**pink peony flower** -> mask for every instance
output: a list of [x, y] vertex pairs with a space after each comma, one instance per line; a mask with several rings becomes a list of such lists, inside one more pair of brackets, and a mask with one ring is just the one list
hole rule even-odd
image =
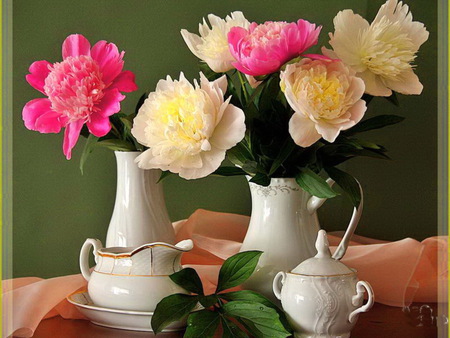
[[298, 20], [297, 23], [277, 22], [266, 22], [260, 25], [256, 23], [252, 23], [248, 30], [241, 27], [233, 27], [228, 34], [228, 40], [230, 51], [233, 56], [236, 60], [233, 64], [238, 70], [248, 75], [256, 76], [269, 74], [279, 70], [282, 65], [288, 61], [298, 56], [309, 48], [317, 43], [319, 34], [322, 27], [312, 24], [305, 20]]
[[22, 115], [26, 128], [44, 133], [58, 133], [65, 127], [63, 151], [67, 159], [71, 159], [71, 151], [78, 139], [82, 128], [85, 123], [92, 134], [98, 137], [104, 136], [112, 129], [108, 117], [120, 111], [120, 102], [126, 97], [120, 93], [136, 91], [135, 76], [131, 71], [123, 71], [123, 58], [124, 52], [119, 53], [116, 44], [99, 41], [91, 48], [89, 41], [83, 36], [76, 33], [66, 38], [62, 47], [63, 62], [51, 64], [47, 61], [36, 61], [29, 68], [30, 73], [25, 77], [29, 84], [44, 94], [49, 98], [39, 98], [29, 101], [23, 109]]

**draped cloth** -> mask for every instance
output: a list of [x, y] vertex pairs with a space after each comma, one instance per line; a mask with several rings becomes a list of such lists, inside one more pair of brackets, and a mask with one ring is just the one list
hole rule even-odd
[[[400, 307], [409, 305], [413, 302], [438, 302], [438, 290], [445, 290], [447, 285], [447, 256], [448, 240], [446, 236], [433, 237], [420, 241], [408, 238], [392, 242], [378, 240], [354, 235], [346, 254], [341, 261], [348, 266], [357, 270], [359, 279], [368, 281], [373, 287], [376, 301], [387, 305]], [[45, 279], [34, 277], [19, 278], [2, 281], [3, 337], [14, 335], [20, 337], [31, 337], [41, 320], [58, 315], [68, 319], [85, 319], [72, 304], [66, 300], [66, 296], [80, 289], [86, 288], [86, 281], [78, 274]], [[207, 294], [214, 292], [220, 267], [224, 260], [238, 252], [248, 227], [250, 217], [240, 215], [198, 210], [186, 220], [179, 221], [174, 223], [177, 241], [190, 238], [194, 241], [194, 249], [182, 256], [182, 264], [196, 269], [200, 276]], [[342, 233], [337, 232], [328, 234], [332, 252], [339, 243]], [[446, 299], [446, 295], [440, 295]]]

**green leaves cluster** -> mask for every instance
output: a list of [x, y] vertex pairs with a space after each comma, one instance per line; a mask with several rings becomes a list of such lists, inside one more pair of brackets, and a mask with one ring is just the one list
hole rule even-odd
[[90, 154], [97, 148], [101, 147], [113, 150], [114, 151], [141, 151], [145, 148], [138, 143], [131, 133], [131, 131], [133, 124], [133, 120], [137, 114], [138, 111], [147, 97], [148, 93], [144, 93], [140, 98], [136, 106], [134, 113], [127, 115], [123, 113], [118, 113], [110, 116], [111, 130], [107, 135], [99, 138], [90, 133], [85, 124], [80, 134], [87, 138], [80, 160], [79, 168], [83, 175], [84, 166]]
[[[237, 167], [221, 167], [214, 173], [221, 176], [244, 175], [252, 176], [250, 181], [264, 186], [268, 186], [272, 177], [295, 177], [298, 184], [305, 190], [315, 196], [329, 198], [339, 194], [327, 184], [323, 176], [331, 177], [355, 206], [359, 205], [361, 197], [356, 181], [351, 175], [336, 168], [339, 164], [355, 157], [362, 156], [381, 159], [389, 159], [383, 146], [357, 138], [357, 134], [381, 128], [401, 122], [403, 117], [392, 115], [381, 115], [369, 118], [359, 123], [349, 130], [342, 132], [335, 142], [330, 143], [322, 139], [309, 147], [303, 148], [296, 145], [289, 134], [289, 122], [293, 113], [280, 87], [279, 72], [257, 78], [263, 82], [253, 89], [241, 72], [233, 70], [226, 73], [228, 84], [227, 94], [232, 96], [231, 103], [243, 109], [246, 117], [246, 124], [247, 128], [245, 138], [238, 144], [227, 152], [228, 159]], [[210, 80], [214, 80], [221, 75], [210, 70], [206, 64], [202, 64], [201, 69]], [[387, 99], [393, 104], [398, 105], [398, 101], [395, 93]], [[364, 95], [363, 99], [368, 103], [374, 98], [369, 95]]]
[[[256, 292], [245, 290], [224, 293], [225, 290], [238, 286], [248, 279], [255, 269], [262, 251], [247, 251], [235, 255], [226, 260], [220, 270], [217, 288], [214, 294], [205, 296], [201, 281], [195, 270], [191, 268], [187, 268], [169, 276], [174, 282], [193, 294], [192, 295], [176, 294], [164, 298], [157, 306], [153, 315], [151, 323], [155, 335], [160, 332], [171, 323], [187, 318], [187, 327], [184, 337], [212, 337], [221, 326], [223, 337], [249, 337], [249, 335], [256, 337], [289, 337], [291, 330], [283, 312], [266, 298]], [[192, 312], [199, 304], [200, 303], [204, 309]]]

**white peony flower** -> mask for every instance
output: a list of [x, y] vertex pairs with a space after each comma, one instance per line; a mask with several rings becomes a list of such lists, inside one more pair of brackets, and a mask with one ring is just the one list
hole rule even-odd
[[392, 90], [404, 94], [420, 94], [423, 88], [417, 76], [413, 71], [414, 66], [412, 64], [420, 47], [428, 38], [429, 34], [423, 24], [412, 20], [412, 16], [407, 5], [395, 0], [388, 0], [380, 9], [374, 20], [370, 25], [365, 19], [349, 10], [340, 11], [334, 19], [335, 32], [330, 34], [330, 44], [334, 50], [322, 49], [323, 53], [332, 58], [338, 58], [357, 72], [357, 76], [361, 77], [364, 81], [366, 86], [366, 92], [374, 96], [391, 96]]
[[227, 82], [225, 75], [211, 83], [200, 72], [200, 85], [195, 81], [194, 86], [186, 80], [183, 73], [180, 73], [180, 80], [172, 80], [168, 75], [166, 80], [159, 80], [155, 91], [150, 93], [135, 118], [132, 133], [139, 143], [150, 148], [136, 158], [139, 167], [145, 169], [157, 168], [175, 173], [186, 179], [194, 179], [204, 177], [214, 172], [225, 158], [225, 152], [242, 140], [245, 134], [245, 117], [242, 110], [229, 103], [230, 97], [224, 102], [224, 94], [226, 90]]
[[287, 65], [286, 69], [280, 73], [281, 80], [280, 85], [290, 106], [295, 112], [289, 122], [289, 132], [296, 144], [302, 147], [309, 147], [321, 138], [329, 142], [334, 142], [341, 130], [349, 129], [361, 120], [366, 110], [366, 103], [361, 98], [364, 93], [364, 83], [360, 78], [356, 77], [354, 72], [340, 61], [322, 60], [313, 60], [305, 58], [297, 63]]
[[215, 72], [225, 72], [235, 68], [232, 64], [235, 60], [229, 50], [227, 37], [228, 33], [232, 27], [237, 26], [242, 27], [247, 29], [250, 24], [241, 11], [231, 12], [231, 16], [227, 16], [224, 20], [210, 13], [208, 17], [211, 27], [211, 29], [203, 18], [203, 24], [199, 24], [199, 30], [200, 36], [189, 32], [183, 28], [181, 31], [182, 37], [192, 53], [200, 59], [206, 62], [211, 69]]

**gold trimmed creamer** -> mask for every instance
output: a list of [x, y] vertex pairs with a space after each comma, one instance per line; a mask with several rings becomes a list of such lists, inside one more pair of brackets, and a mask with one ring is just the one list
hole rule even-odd
[[[107, 308], [141, 311], [154, 311], [159, 301], [170, 294], [188, 292], [174, 283], [168, 276], [182, 269], [181, 262], [181, 254], [194, 248], [191, 240], [182, 241], [175, 245], [159, 242], [145, 244], [136, 248], [119, 247], [103, 248], [101, 241], [94, 239], [87, 239], [83, 245], [80, 254], [80, 267], [82, 275], [88, 282], [88, 293], [95, 305]], [[91, 273], [89, 266], [89, 250], [92, 245], [96, 265]]]

